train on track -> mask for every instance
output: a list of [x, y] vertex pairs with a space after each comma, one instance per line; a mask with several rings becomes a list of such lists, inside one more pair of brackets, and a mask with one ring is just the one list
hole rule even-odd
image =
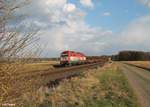
[[83, 53], [71, 51], [65, 51], [61, 53], [60, 58], [60, 64], [63, 65], [71, 65], [69, 66], [74, 65], [81, 64], [85, 63], [86, 59], [86, 57]]
[[109, 60], [108, 56], [86, 56], [82, 53], [81, 52], [69, 51], [63, 51], [60, 55], [60, 65], [65, 66], [79, 65], [84, 64], [96, 63], [100, 62], [104, 63], [102, 62], [107, 62]]

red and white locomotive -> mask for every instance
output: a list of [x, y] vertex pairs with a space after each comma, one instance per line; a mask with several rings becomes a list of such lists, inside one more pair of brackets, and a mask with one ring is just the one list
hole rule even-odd
[[63, 65], [74, 65], [81, 64], [85, 63], [86, 59], [86, 57], [83, 53], [71, 51], [65, 51], [61, 53], [60, 58], [60, 64]]

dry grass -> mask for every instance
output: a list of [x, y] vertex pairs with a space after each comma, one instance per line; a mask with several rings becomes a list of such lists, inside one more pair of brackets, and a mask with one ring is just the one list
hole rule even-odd
[[25, 98], [25, 100], [24, 105], [25, 103], [27, 107], [75, 107], [138, 107], [137, 104], [136, 99], [133, 94], [131, 89], [130, 88], [126, 79], [122, 73], [120, 71], [116, 65], [108, 65], [103, 68], [99, 68], [94, 70], [91, 70], [87, 73], [85, 73], [77, 77], [74, 77], [68, 80], [65, 80], [61, 82], [59, 86], [52, 89], [48, 89], [47, 87], [41, 87], [38, 91], [28, 95], [26, 94], [24, 98]]
[[24, 64], [22, 68], [20, 67], [21, 68], [20, 71], [22, 72], [26, 72], [39, 71], [51, 69], [54, 69], [53, 65], [56, 64], [58, 64], [58, 61], [42, 61], [44, 62], [36, 63]]
[[135, 65], [142, 67], [149, 68], [150, 70], [150, 61], [127, 61], [127, 63]]
[[[16, 73], [22, 73], [26, 72], [39, 71], [51, 69], [54, 69], [53, 65], [56, 64], [60, 63], [57, 61], [41, 61], [43, 62], [35, 63], [15, 63], [11, 64], [3, 63], [0, 64], [2, 69], [6, 69], [6, 66], [8, 69], [8, 65], [10, 69], [12, 65], [13, 69], [16, 69], [15, 72]], [[13, 71], [15, 70], [11, 70]]]
[[[21, 62], [17, 62], [12, 64], [13, 63], [0, 63], [0, 103], [6, 100], [6, 98], [10, 96], [11, 95], [9, 94], [14, 95], [17, 93], [20, 93], [24, 90], [18, 90], [22, 87], [25, 87], [25, 89], [31, 89], [32, 87], [31, 83], [33, 82], [30, 80], [28, 80], [28, 82], [22, 80], [22, 82], [21, 82], [16, 79], [17, 75], [16, 74], [20, 73], [29, 72], [28, 74], [30, 74], [30, 72], [39, 71], [51, 69], [51, 70], [54, 69], [53, 64], [57, 64], [59, 62], [55, 61], [42, 61], [44, 62], [36, 63], [27, 63], [29, 64], [25, 63], [25, 64]], [[36, 81], [39, 82], [40, 82], [40, 80]], [[14, 83], [11, 82], [13, 81]]]

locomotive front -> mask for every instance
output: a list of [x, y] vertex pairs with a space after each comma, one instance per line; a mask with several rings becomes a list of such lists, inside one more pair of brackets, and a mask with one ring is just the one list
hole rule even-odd
[[60, 58], [60, 64], [63, 65], [69, 65], [69, 52], [67, 51], [65, 51], [61, 53]]

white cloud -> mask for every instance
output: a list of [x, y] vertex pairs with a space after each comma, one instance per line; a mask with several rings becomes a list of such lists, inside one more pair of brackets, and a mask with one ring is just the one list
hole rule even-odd
[[150, 16], [146, 16], [144, 17], [143, 17], [135, 21], [130, 24], [129, 24], [128, 28], [124, 31], [122, 33], [122, 40], [126, 42], [123, 42], [127, 45], [148, 45], [150, 46], [149, 42], [150, 38]]
[[76, 6], [74, 4], [70, 3], [67, 4], [66, 3], [63, 9], [65, 12], [74, 12], [76, 10]]
[[[41, 45], [46, 44], [44, 51], [48, 54], [44, 54], [44, 56], [58, 56], [60, 52], [67, 49], [84, 52], [85, 54], [92, 55], [98, 55], [105, 51], [106, 52], [111, 52], [112, 50], [127, 49], [150, 49], [150, 43], [149, 45], [150, 35], [150, 15], [148, 15], [137, 20], [129, 24], [127, 28], [120, 33], [115, 36], [111, 30], [106, 30], [102, 28], [98, 27], [91, 27], [87, 24], [85, 23], [84, 18], [86, 14], [86, 12], [82, 10], [76, 5], [72, 3], [67, 2], [67, 0], [36, 0], [32, 0], [32, 3], [28, 6], [24, 7], [24, 8], [17, 11], [16, 14], [26, 14], [30, 17], [23, 21], [19, 22], [18, 22], [18, 18], [16, 22], [17, 23], [21, 24], [24, 23], [25, 27], [23, 25], [22, 28], [24, 28], [28, 27], [28, 26], [27, 22], [37, 26], [41, 28], [40, 35], [41, 33], [41, 38], [40, 43]], [[112, 14], [109, 12], [105, 12], [103, 15], [108, 16]], [[92, 1], [88, 3], [92, 3]], [[89, 6], [91, 5], [87, 5], [85, 6]]]
[[61, 6], [65, 4], [66, 4], [67, 0], [38, 0], [41, 1], [44, 3], [46, 3], [46, 5]]
[[[108, 47], [110, 46], [107, 43], [107, 39], [111, 34], [112, 36], [112, 31], [101, 29], [103, 28], [92, 28], [88, 26], [84, 23], [82, 21], [78, 21], [73, 23], [68, 22], [68, 24], [66, 25], [54, 27], [53, 29], [43, 31], [44, 37], [42, 37], [42, 41], [48, 43], [47, 45], [47, 49], [45, 49], [49, 52], [54, 51], [59, 51], [59, 52], [70, 49], [71, 50], [80, 51], [85, 53], [88, 55], [97, 55]], [[52, 35], [54, 36], [51, 36]]]
[[[67, 2], [67, 0], [53, 0], [55, 1], [49, 0], [32, 0], [32, 3], [28, 6], [22, 9], [17, 11], [16, 14], [24, 14], [29, 13], [29, 18], [23, 21], [24, 23], [28, 22], [33, 24], [37, 26], [41, 29], [40, 32], [41, 36], [40, 44], [43, 45], [47, 44], [46, 45], [44, 50], [45, 52], [44, 57], [45, 55], [50, 56], [57, 56], [59, 55], [61, 51], [68, 50], [68, 49], [78, 51], [84, 52], [85, 54], [92, 55], [97, 55], [105, 49], [109, 46], [106, 38], [108, 38], [110, 34], [111, 36], [113, 31], [102, 29], [103, 28], [91, 27], [83, 21], [86, 14], [86, 12], [81, 9], [76, 5], [72, 3]], [[92, 1], [87, 0], [83, 0], [85, 1], [82, 1], [83, 5], [88, 6], [93, 6]], [[22, 20], [21, 22], [18, 24], [22, 24]]]
[[111, 45], [114, 49], [114, 51], [123, 50], [137, 50], [150, 51], [150, 42], [149, 44], [150, 38], [150, 15], [145, 15], [147, 16], [144, 16], [135, 20], [129, 24], [128, 25], [123, 31], [118, 34], [115, 35], [118, 35], [114, 38], [110, 38], [111, 42]]
[[106, 16], [110, 16], [112, 14], [109, 12], [105, 12], [101, 15]]
[[93, 0], [80, 0], [80, 3], [84, 6], [89, 7], [93, 7], [94, 5], [92, 1]]
[[150, 0], [139, 0], [142, 4], [150, 8]]

